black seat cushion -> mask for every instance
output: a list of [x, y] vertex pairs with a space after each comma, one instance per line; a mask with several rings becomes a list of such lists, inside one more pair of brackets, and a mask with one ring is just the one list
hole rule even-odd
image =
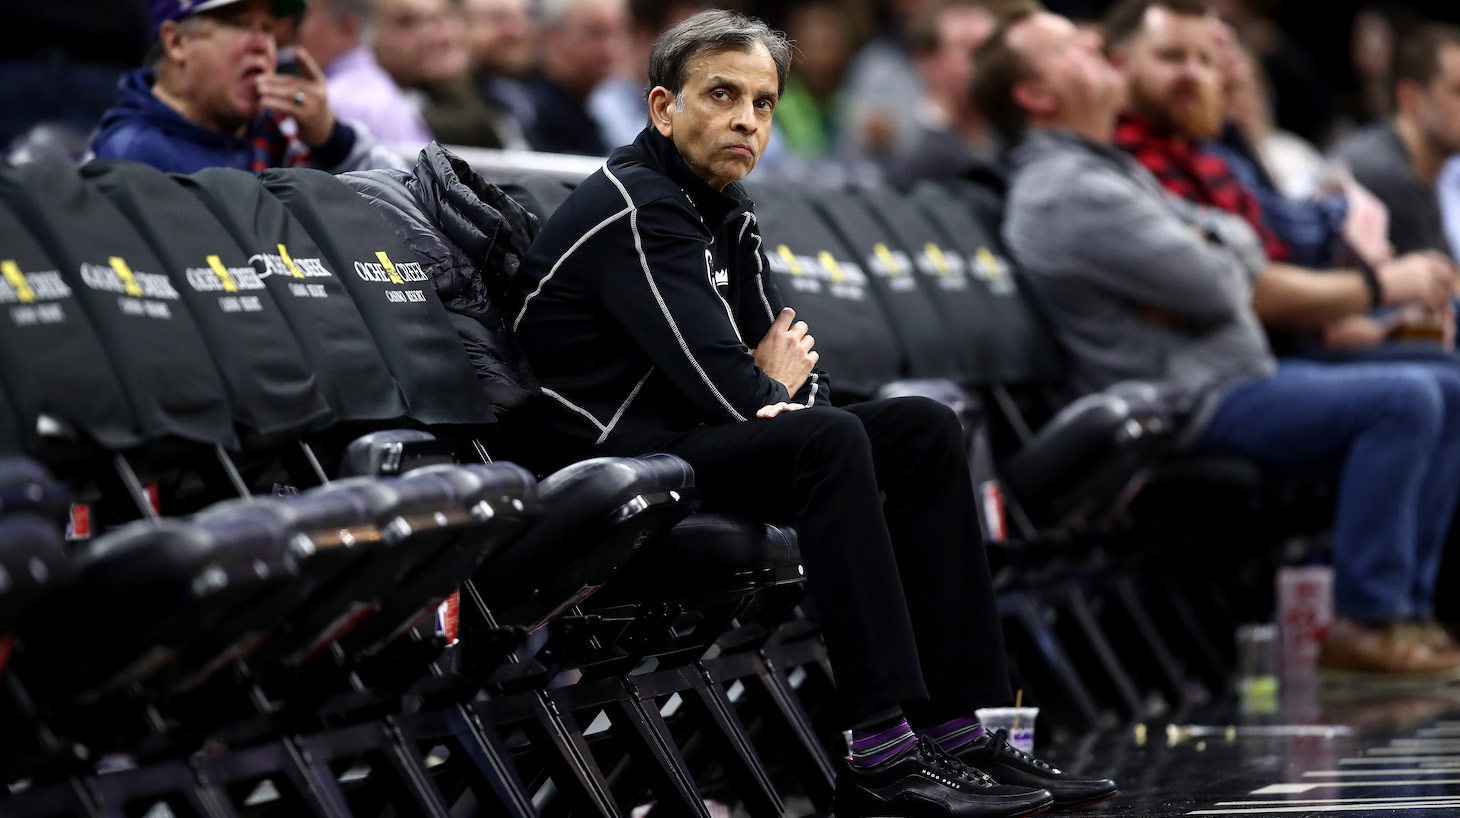
[[645, 601], [683, 599], [697, 595], [741, 591], [801, 578], [805, 575], [795, 529], [751, 520], [742, 516], [713, 512], [696, 512], [642, 548], [592, 601], [593, 606]]
[[398, 475], [418, 466], [453, 463], [456, 443], [446, 440], [439, 440], [433, 435], [422, 430], [396, 429], [369, 433], [354, 440], [346, 447], [339, 466], [339, 477]]
[[64, 585], [71, 575], [71, 565], [65, 552], [61, 532], [55, 524], [32, 514], [6, 513], [0, 520], [0, 633], [7, 632], [36, 600]]
[[0, 457], [0, 513], [8, 514], [18, 512], [32, 513], [56, 523], [62, 522], [69, 512], [71, 497], [66, 487], [55, 481], [47, 470], [37, 462], [22, 457]]
[[636, 458], [593, 458], [559, 470], [539, 483], [538, 494], [546, 511], [543, 519], [498, 551], [476, 574], [476, 585], [499, 618], [508, 623], [536, 626], [597, 591], [643, 542], [681, 520], [695, 505], [692, 468], [678, 457], [662, 454]]
[[[83, 694], [83, 699], [94, 698], [144, 678], [169, 663], [183, 644], [217, 626], [239, 602], [293, 571], [293, 561], [275, 538], [230, 535], [227, 531], [211, 530], [179, 520], [165, 519], [127, 525], [89, 544], [75, 559], [76, 579], [65, 594], [50, 598], [29, 616], [21, 633], [35, 659], [46, 671], [46, 685], [63, 694]], [[78, 652], [73, 644], [76, 634], [86, 634], [88, 649]]]

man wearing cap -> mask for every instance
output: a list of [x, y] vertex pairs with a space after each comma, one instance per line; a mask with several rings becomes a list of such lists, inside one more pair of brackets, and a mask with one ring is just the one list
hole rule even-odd
[[364, 131], [337, 119], [328, 102], [325, 77], [316, 62], [304, 49], [297, 49], [299, 76], [277, 73], [276, 20], [302, 12], [306, 0], [151, 0], [149, 9], [154, 42], [150, 65], [127, 72], [119, 83], [117, 102], [104, 115], [91, 147], [96, 156], [137, 160], [169, 172], [189, 173], [206, 167], [225, 166], [257, 172], [273, 167], [307, 165], [335, 172], [401, 163], [377, 147]]

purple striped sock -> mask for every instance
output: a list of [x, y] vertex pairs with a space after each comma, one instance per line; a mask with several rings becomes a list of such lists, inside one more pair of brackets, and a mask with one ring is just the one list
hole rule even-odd
[[916, 736], [905, 718], [900, 717], [894, 722], [887, 722], [862, 730], [854, 730], [851, 747], [852, 753], [852, 764], [857, 767], [866, 768], [884, 763], [898, 756], [916, 746]]
[[924, 735], [933, 739], [946, 753], [957, 753], [986, 732], [975, 717], [960, 717], [922, 731]]

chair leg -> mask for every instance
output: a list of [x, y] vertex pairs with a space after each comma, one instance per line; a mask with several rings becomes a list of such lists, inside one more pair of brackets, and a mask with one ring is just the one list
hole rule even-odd
[[217, 798], [208, 788], [200, 784], [192, 769], [183, 762], [175, 761], [149, 765], [129, 772], [95, 776], [89, 781], [102, 816], [125, 816], [127, 805], [140, 800], [177, 798], [190, 814], [199, 818], [237, 818], [237, 814], [226, 800]]
[[836, 775], [832, 760], [827, 754], [783, 667], [774, 662], [762, 651], [758, 673], [745, 678], [748, 693], [756, 700], [763, 712], [775, 714], [766, 720], [773, 726], [775, 739], [787, 756], [789, 763], [810, 800], [820, 810], [830, 809], [833, 801]]
[[1100, 725], [1099, 710], [1061, 644], [1054, 636], [1033, 599], [1026, 591], [1011, 591], [1001, 595], [1000, 606], [1006, 617], [1012, 618], [1029, 642], [1050, 683], [1058, 693], [1048, 701], [1060, 703], [1066, 714], [1080, 729], [1092, 729]]
[[[304, 755], [292, 740], [285, 739], [272, 744], [236, 750], [224, 755], [206, 757], [195, 762], [200, 781], [213, 789], [219, 798], [226, 798], [224, 792], [229, 785], [276, 777], [281, 798], [289, 799], [293, 809], [300, 809], [317, 818], [350, 818], [350, 812], [345, 798], [333, 776], [325, 768], [323, 776], [317, 767], [306, 762]], [[286, 793], [283, 787], [284, 783], [290, 788]]]
[[98, 806], [95, 798], [81, 779], [73, 777], [63, 782], [28, 791], [8, 797], [3, 804], [4, 815], [16, 818], [60, 818], [64, 816], [83, 816], [87, 818], [101, 818], [103, 813]]
[[1170, 635], [1187, 647], [1182, 653], [1189, 661], [1191, 669], [1196, 673], [1204, 685], [1215, 695], [1219, 695], [1228, 685], [1229, 670], [1218, 649], [1208, 637], [1183, 589], [1163, 575], [1159, 581], [1147, 585], [1157, 587], [1162, 602], [1172, 616], [1168, 621], [1171, 628], [1177, 629]]
[[422, 713], [402, 719], [402, 726], [408, 738], [418, 746], [427, 741], [448, 741], [453, 754], [465, 759], [459, 768], [465, 774], [470, 787], [479, 799], [494, 798], [509, 818], [535, 818], [536, 813], [528, 790], [511, 761], [510, 755], [493, 729], [482, 723], [463, 706], [457, 705], [446, 709]]
[[723, 687], [702, 664], [697, 664], [701, 679], [682, 694], [689, 709], [708, 737], [747, 810], [756, 818], [779, 818], [786, 810], [756, 750], [747, 736], [745, 729]]
[[[617, 818], [620, 814], [604, 777], [588, 748], [587, 742], [570, 709], [560, 709], [558, 703], [548, 691], [539, 690], [522, 696], [531, 698], [485, 703], [488, 708], [513, 710], [512, 716], [525, 711], [521, 724], [532, 746], [538, 749], [548, 776], [562, 795], [572, 801], [571, 810], [573, 815], [601, 818]], [[489, 718], [488, 723], [501, 723]], [[480, 713], [477, 705], [472, 711]]]
[[449, 810], [418, 753], [407, 743], [399, 730], [390, 719], [379, 722], [338, 729], [322, 734], [300, 738], [299, 745], [305, 762], [321, 777], [334, 777], [328, 766], [333, 762], [364, 756], [372, 760], [372, 776], [380, 776], [373, 781], [393, 794], [399, 808], [409, 807], [413, 814], [427, 818], [449, 818]]
[[1108, 604], [1113, 605], [1121, 620], [1120, 624], [1133, 642], [1127, 652], [1127, 660], [1145, 666], [1154, 676], [1154, 682], [1171, 708], [1181, 708], [1192, 703], [1182, 672], [1149, 612], [1141, 601], [1133, 580], [1127, 576], [1114, 579]]
[[1061, 591], [1061, 597], [1070, 625], [1078, 635], [1079, 643], [1085, 645], [1096, 665], [1101, 671], [1121, 717], [1125, 719], [1136, 719], [1144, 714], [1144, 705], [1136, 686], [1123, 666], [1105, 633], [1101, 628], [1083, 592], [1078, 587], [1070, 586]]
[[639, 692], [631, 680], [621, 680], [622, 693], [609, 705], [610, 716], [624, 741], [629, 745], [629, 753], [640, 763], [646, 765], [651, 788], [658, 802], [674, 814], [710, 818], [702, 795], [689, 773], [688, 768], [652, 696]]

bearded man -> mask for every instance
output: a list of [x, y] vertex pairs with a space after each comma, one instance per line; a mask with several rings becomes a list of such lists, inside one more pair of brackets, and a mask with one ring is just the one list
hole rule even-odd
[[1314, 270], [1289, 263], [1288, 246], [1266, 226], [1257, 196], [1234, 176], [1227, 163], [1200, 143], [1219, 136], [1225, 112], [1219, 61], [1220, 23], [1202, 0], [1127, 0], [1112, 8], [1106, 23], [1106, 52], [1125, 80], [1126, 107], [1117, 124], [1115, 142], [1151, 171], [1168, 191], [1190, 202], [1240, 215], [1259, 235], [1268, 264], [1253, 290], [1252, 307], [1269, 330], [1320, 332], [1329, 346], [1350, 349], [1376, 347], [1386, 340], [1394, 326], [1367, 314], [1373, 307], [1410, 307], [1431, 315], [1454, 330], [1449, 297], [1453, 273], [1448, 259], [1434, 252], [1406, 254], [1374, 266], [1363, 264], [1348, 269]]

